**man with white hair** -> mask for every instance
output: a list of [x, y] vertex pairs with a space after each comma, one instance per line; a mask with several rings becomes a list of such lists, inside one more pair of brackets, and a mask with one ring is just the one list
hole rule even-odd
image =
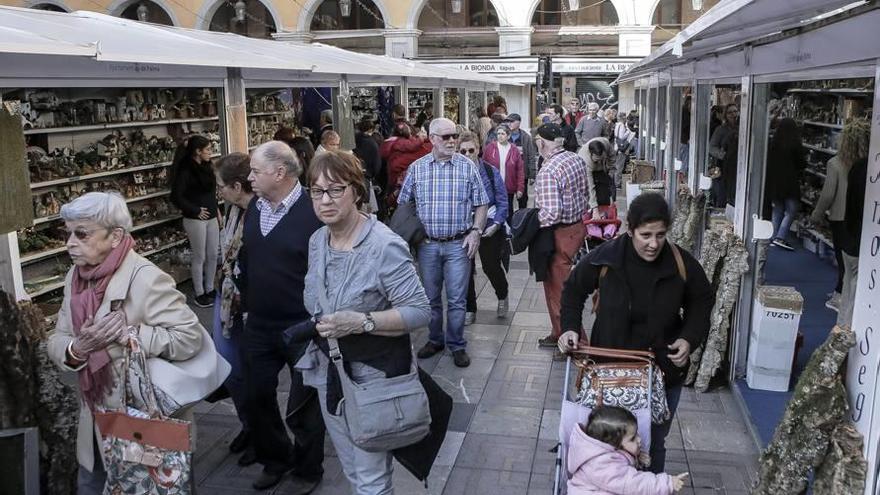
[[[258, 146], [251, 155], [249, 180], [255, 195], [245, 214], [239, 262], [241, 271], [240, 284], [243, 306], [248, 315], [243, 340], [243, 350], [248, 416], [252, 418], [251, 433], [257, 459], [265, 468], [253, 485], [254, 489], [265, 490], [281, 482], [285, 474], [292, 471], [296, 480], [294, 493], [309, 493], [321, 481], [325, 429], [315, 388], [304, 386], [301, 373], [293, 368], [306, 346], [290, 349], [281, 338], [285, 329], [310, 318], [303, 301], [304, 281], [308, 266], [309, 238], [322, 224], [314, 213], [311, 201], [298, 181], [303, 169], [296, 155], [285, 142], [271, 141]], [[290, 440], [278, 408], [277, 395], [278, 376], [285, 364], [290, 369], [291, 379], [287, 424], [294, 436], [294, 444]]]
[[[418, 215], [425, 228], [427, 239], [418, 248], [418, 261], [425, 290], [432, 307], [429, 340], [418, 353], [418, 357], [424, 359], [439, 353], [448, 345], [452, 353], [454, 364], [459, 367], [468, 367], [471, 361], [467, 354], [464, 333], [467, 291], [472, 259], [477, 252], [486, 222], [489, 202], [479, 171], [471, 160], [456, 152], [459, 135], [453, 122], [445, 118], [435, 118], [430, 123], [429, 138], [433, 146], [432, 152], [411, 164], [399, 194], [398, 203], [403, 204], [414, 201]], [[448, 310], [446, 333], [444, 327], [442, 292], [445, 283]]]
[[559, 126], [551, 123], [539, 126], [535, 140], [538, 151], [544, 159], [543, 165], [537, 174], [535, 206], [538, 210], [540, 227], [553, 229], [555, 247], [543, 284], [544, 291], [552, 328], [551, 334], [538, 340], [541, 347], [555, 347], [561, 332], [561, 300], [562, 286], [569, 274], [575, 257], [585, 238], [585, 232], [582, 220], [586, 209], [587, 193], [587, 165], [578, 155], [564, 149], [563, 132]]
[[592, 139], [601, 136], [605, 125], [605, 120], [598, 115], [600, 106], [596, 102], [592, 102], [587, 106], [588, 114], [581, 119], [576, 128], [575, 133], [578, 143], [582, 146]]
[[320, 139], [320, 143], [315, 152], [315, 157], [328, 151], [339, 151], [341, 143], [341, 137], [337, 132], [331, 129], [323, 132]]

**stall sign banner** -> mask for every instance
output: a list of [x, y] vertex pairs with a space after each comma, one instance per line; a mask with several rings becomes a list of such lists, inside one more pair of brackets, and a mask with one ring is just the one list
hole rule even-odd
[[[866, 187], [861, 243], [859, 254], [857, 287], [855, 296], [852, 329], [856, 333], [857, 345], [850, 350], [846, 384], [851, 408], [851, 419], [865, 440], [866, 457], [868, 464], [866, 484], [866, 493], [874, 494], [877, 482], [880, 442], [880, 408], [877, 403], [880, 380], [880, 113], [875, 112], [873, 117], [866, 184], [859, 187]], [[880, 108], [880, 91], [874, 94], [874, 108]], [[880, 82], [880, 69], [878, 69], [875, 82]]]
[[22, 127], [22, 118], [19, 110], [10, 103], [0, 103], [0, 143], [4, 143], [0, 148], [0, 234], [11, 232], [31, 226], [33, 219], [33, 212], [30, 192], [29, 175], [25, 150], [25, 140]]
[[531, 62], [511, 62], [500, 60], [472, 61], [464, 61], [450, 63], [432, 63], [425, 61], [427, 63], [441, 67], [450, 68], [464, 71], [488, 74], [521, 73], [536, 73], [538, 69], [538, 65], [537, 61]]
[[554, 73], [572, 74], [593, 74], [620, 73], [625, 71], [634, 65], [634, 62], [599, 61], [589, 62], [558, 62], [554, 61], [552, 64], [552, 69]]

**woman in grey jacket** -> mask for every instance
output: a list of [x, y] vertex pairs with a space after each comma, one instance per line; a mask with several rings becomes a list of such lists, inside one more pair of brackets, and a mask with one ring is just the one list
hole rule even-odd
[[295, 367], [302, 371], [304, 384], [317, 388], [323, 417], [346, 477], [357, 495], [392, 493], [392, 452], [368, 452], [358, 447], [351, 439], [345, 417], [341, 412], [342, 390], [336, 367], [330, 363], [327, 338], [337, 338], [345, 368], [354, 382], [361, 383], [408, 374], [411, 370], [413, 356], [409, 332], [430, 323], [430, 305], [405, 242], [374, 217], [361, 213], [360, 207], [367, 198], [362, 170], [356, 158], [347, 153], [330, 151], [314, 158], [309, 170], [310, 194], [316, 214], [326, 225], [312, 235], [309, 246], [309, 269], [305, 279], [304, 304], [317, 322], [317, 331], [320, 337], [313, 340]]
[[614, 171], [614, 152], [610, 141], [602, 136], [591, 139], [577, 152], [587, 165], [588, 206], [593, 218], [599, 218], [600, 212], [598, 208], [601, 205], [610, 205], [615, 195]]

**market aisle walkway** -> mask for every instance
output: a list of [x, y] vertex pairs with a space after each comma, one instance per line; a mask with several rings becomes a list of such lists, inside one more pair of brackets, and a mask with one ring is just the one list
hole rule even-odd
[[[517, 494], [548, 495], [552, 492], [555, 455], [549, 451], [555, 444], [565, 363], [552, 361], [552, 351], [538, 348], [536, 342], [550, 328], [542, 287], [529, 276], [525, 256], [519, 255], [511, 263], [510, 315], [505, 319], [495, 318], [495, 294], [480, 270], [477, 279], [479, 312], [475, 324], [467, 328], [468, 350], [473, 360], [469, 369], [455, 368], [448, 352], [420, 363], [454, 399], [455, 405], [447, 438], [428, 482], [428, 490], [397, 464], [394, 473], [396, 493], [401, 495], [430, 494], [463, 495]], [[700, 395], [686, 388], [668, 442], [668, 472], [691, 472], [692, 488], [682, 493], [712, 493], [745, 494], [755, 474], [757, 451], [733, 397], [728, 389]], [[254, 493], [249, 487], [260, 467], [240, 468], [226, 447], [240, 429], [229, 400], [216, 404], [201, 404], [197, 410], [197, 432], [196, 473], [201, 493], [212, 495]], [[328, 438], [324, 480], [314, 494], [343, 495], [350, 491]], [[279, 405], [286, 406], [288, 376], [283, 372], [284, 380], [279, 389]], [[426, 329], [414, 334], [414, 345], [421, 346], [427, 338]], [[289, 494], [288, 480], [271, 493]]]

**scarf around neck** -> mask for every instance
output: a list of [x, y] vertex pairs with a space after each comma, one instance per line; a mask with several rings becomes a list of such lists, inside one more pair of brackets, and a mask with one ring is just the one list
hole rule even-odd
[[[86, 320], [94, 318], [103, 301], [104, 295], [112, 277], [134, 246], [134, 239], [127, 233], [118, 246], [113, 249], [104, 261], [97, 265], [84, 267], [78, 266], [72, 271], [70, 308], [74, 334], [78, 337]], [[111, 361], [109, 353], [104, 349], [90, 353], [87, 359], [87, 365], [80, 370], [78, 378], [83, 395], [90, 409], [103, 398], [113, 384], [112, 367], [108, 366]]]

